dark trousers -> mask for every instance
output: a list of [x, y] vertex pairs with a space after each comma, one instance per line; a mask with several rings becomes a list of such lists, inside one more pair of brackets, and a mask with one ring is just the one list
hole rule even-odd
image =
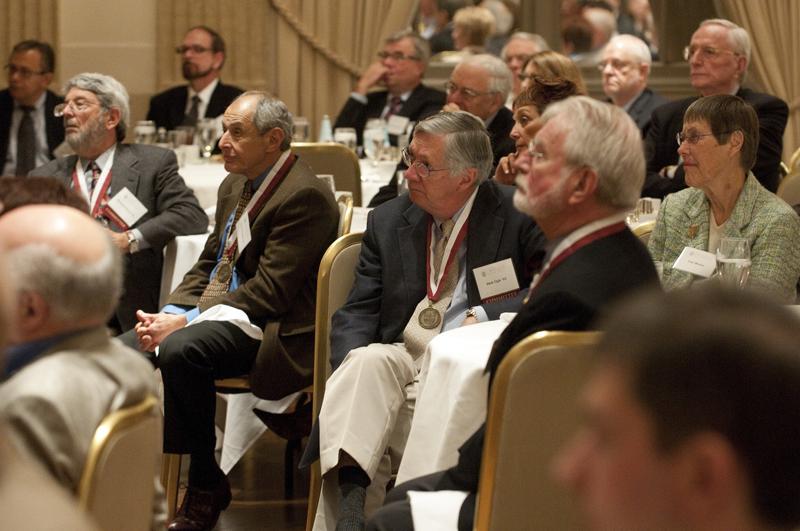
[[[410, 480], [395, 487], [387, 493], [383, 506], [372, 516], [367, 525], [367, 531], [410, 531], [414, 530], [410, 504], [406, 495], [408, 491], [463, 490], [463, 486], [457, 484], [451, 480], [446, 472], [439, 472]], [[471, 531], [473, 527], [476, 493], [470, 493], [463, 503], [459, 512], [458, 531]]]

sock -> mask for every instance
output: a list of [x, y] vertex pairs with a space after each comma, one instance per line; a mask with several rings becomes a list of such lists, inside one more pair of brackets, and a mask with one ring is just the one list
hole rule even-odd
[[191, 454], [191, 458], [188, 477], [189, 486], [202, 490], [212, 490], [217, 487], [224, 475], [217, 463], [214, 454], [213, 450], [210, 452], [204, 452], [195, 454]]
[[370, 483], [368, 475], [360, 468], [356, 466], [346, 466], [338, 469], [338, 477], [340, 493], [339, 514], [336, 531], [363, 531], [365, 527], [364, 507], [366, 496], [366, 489]]

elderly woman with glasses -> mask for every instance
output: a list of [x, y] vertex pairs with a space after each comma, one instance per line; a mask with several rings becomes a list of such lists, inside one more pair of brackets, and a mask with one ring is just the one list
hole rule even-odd
[[671, 267], [686, 247], [715, 253], [722, 238], [730, 237], [745, 238], [749, 244], [751, 263], [749, 286], [771, 294], [785, 302], [794, 302], [800, 269], [800, 218], [785, 202], [764, 188], [750, 171], [755, 162], [758, 140], [758, 119], [753, 108], [737, 96], [715, 95], [698, 99], [686, 111], [683, 122], [683, 130], [677, 136], [678, 152], [683, 161], [688, 188], [664, 198], [648, 247], [653, 259], [663, 265], [662, 281], [666, 290], [687, 287], [695, 278], [691, 273]]

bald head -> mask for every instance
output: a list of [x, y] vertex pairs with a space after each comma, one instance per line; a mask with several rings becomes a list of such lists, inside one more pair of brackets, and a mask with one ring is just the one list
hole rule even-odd
[[66, 332], [104, 324], [116, 305], [121, 286], [121, 265], [119, 256], [105, 232], [92, 218], [73, 208], [57, 205], [31, 205], [16, 209], [0, 217], [0, 244], [6, 251], [9, 278], [17, 296], [17, 320], [13, 342], [23, 342], [48, 337]]

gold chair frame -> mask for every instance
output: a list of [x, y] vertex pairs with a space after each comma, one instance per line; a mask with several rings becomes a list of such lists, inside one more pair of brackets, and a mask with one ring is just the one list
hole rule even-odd
[[648, 244], [649, 238], [654, 229], [657, 220], [651, 220], [642, 223], [636, 226], [632, 231], [636, 237], [637, 236], [646, 246]]
[[[318, 174], [333, 174], [335, 185], [337, 191], [348, 191], [352, 193], [354, 205], [362, 205], [361, 182], [361, 174], [358, 157], [353, 151], [341, 144], [330, 142], [319, 143], [307, 142], [296, 142], [291, 144], [292, 150]], [[340, 167], [330, 167], [327, 162], [323, 167], [314, 164], [315, 159], [324, 158], [329, 159], [334, 158], [342, 163]]]

